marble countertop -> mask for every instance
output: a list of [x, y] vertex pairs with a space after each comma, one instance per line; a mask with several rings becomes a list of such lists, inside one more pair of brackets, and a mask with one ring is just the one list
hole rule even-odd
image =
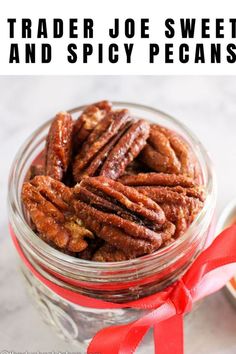
[[[0, 198], [2, 205], [0, 216], [0, 339], [0, 351], [30, 352], [37, 351], [45, 352], [56, 351], [75, 351], [75, 349], [56, 337], [50, 328], [43, 323], [31, 303], [18, 272], [16, 254], [8, 234], [7, 223], [6, 199], [7, 193], [7, 178], [11, 162], [20, 145], [34, 129], [58, 111], [106, 98], [113, 100], [137, 102], [153, 106], [173, 115], [178, 118], [193, 130], [207, 148], [214, 162], [217, 175], [219, 192], [218, 196], [217, 211], [218, 215], [228, 201], [236, 196], [235, 180], [236, 176], [236, 77], [132, 77], [127, 76], [113, 77], [0, 77], [0, 120], [1, 124], [0, 137], [1, 146], [0, 151]], [[225, 296], [224, 292], [220, 291], [204, 300], [192, 314], [186, 319], [185, 328], [185, 338], [186, 354], [231, 354], [236, 353], [236, 310]], [[140, 349], [139, 353], [148, 352]]]

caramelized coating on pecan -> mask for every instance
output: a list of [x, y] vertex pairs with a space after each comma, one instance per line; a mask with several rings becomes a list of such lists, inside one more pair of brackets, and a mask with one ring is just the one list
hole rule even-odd
[[74, 125], [73, 132], [73, 138], [74, 150], [77, 154], [79, 148], [82, 144], [87, 138], [88, 136], [98, 123], [101, 120], [105, 117], [107, 113], [111, 111], [112, 105], [110, 102], [106, 101], [102, 101], [95, 103], [86, 107], [79, 118], [76, 121]]
[[98, 236], [116, 248], [123, 250], [127, 256], [131, 257], [140, 255], [150, 253], [159, 248], [164, 240], [169, 238], [174, 234], [175, 228], [170, 222], [166, 222], [164, 213], [160, 207], [149, 198], [138, 192], [133, 188], [125, 186], [106, 177], [101, 176], [97, 177], [84, 179], [80, 184], [76, 186], [74, 191], [75, 199], [74, 206], [77, 214], [84, 224], [87, 227]]
[[[151, 199], [146, 197], [135, 189], [124, 185], [106, 177], [101, 176], [94, 178], [87, 178], [74, 188], [74, 196], [81, 196], [81, 201], [87, 202], [91, 205], [117, 213], [125, 218], [136, 220], [135, 214], [139, 214], [142, 218], [147, 218], [148, 222], [154, 222], [161, 225], [165, 223], [165, 216], [161, 208]], [[145, 224], [145, 219], [143, 221]]]
[[149, 172], [151, 173], [140, 173], [136, 175], [126, 175], [121, 177], [120, 180], [123, 184], [130, 186], [164, 186], [174, 187], [177, 186], [188, 187], [190, 188], [195, 186], [195, 182], [190, 178], [186, 176], [182, 175], [169, 174], [161, 173]]
[[113, 246], [107, 243], [106, 243], [98, 249], [95, 253], [92, 258], [93, 261], [102, 262], [111, 262], [122, 261], [130, 259], [122, 250], [119, 250]]
[[83, 178], [92, 176], [99, 175], [102, 167], [114, 145], [118, 142], [121, 137], [131, 124], [131, 122], [127, 122], [123, 128], [106, 144], [94, 158], [88, 166], [83, 172], [82, 178], [83, 176]]
[[124, 173], [126, 166], [135, 159], [143, 148], [149, 135], [150, 128], [149, 123], [144, 120], [139, 120], [134, 122], [131, 126], [124, 134], [118, 142], [111, 151], [108, 156], [101, 170], [100, 175], [108, 177], [113, 179], [117, 179], [121, 175]]
[[125, 176], [120, 179], [125, 184], [135, 186], [138, 191], [151, 198], [160, 205], [165, 213], [166, 218], [176, 225], [175, 238], [183, 234], [194, 219], [203, 206], [203, 202], [205, 199], [204, 188], [198, 185], [194, 180], [182, 175], [167, 174], [161, 173], [148, 173], [146, 174], [139, 174], [135, 176]]
[[61, 211], [65, 212], [68, 214], [72, 214], [73, 212], [73, 208], [71, 203], [73, 195], [72, 190], [65, 185], [61, 182], [54, 179], [48, 176], [37, 176], [32, 180], [30, 181], [31, 185], [35, 187], [35, 188], [46, 200], [51, 202], [54, 206], [58, 207]]
[[176, 228], [175, 237], [178, 237], [185, 232], [188, 227], [202, 208], [203, 204], [201, 200], [197, 197], [197, 193], [189, 198], [188, 192], [183, 189], [176, 189], [177, 187], [146, 187], [137, 187], [138, 191], [150, 197], [157, 202], [161, 206], [165, 213], [167, 219], [175, 224]]
[[141, 153], [141, 157], [142, 161], [155, 171], [167, 173], [182, 174], [193, 178], [195, 174], [195, 160], [192, 153], [190, 148], [183, 138], [176, 133], [164, 127], [157, 125], [151, 125], [150, 134], [147, 144]]
[[75, 215], [71, 205], [72, 191], [61, 182], [55, 180], [48, 176], [39, 176], [34, 178], [31, 182], [24, 183], [22, 191], [22, 199], [25, 207], [29, 213], [31, 219], [41, 237], [48, 242], [56, 245], [56, 247], [73, 252], [79, 252], [87, 247], [87, 243], [84, 237], [93, 237], [92, 232], [84, 228], [81, 223]]
[[109, 113], [97, 124], [84, 143], [81, 148], [79, 152], [76, 156], [73, 166], [73, 171], [74, 179], [78, 182], [87, 174], [83, 172], [90, 166], [90, 165], [96, 157], [101, 151], [119, 132], [126, 124], [130, 118], [127, 110], [123, 110], [119, 111], [113, 111]]
[[159, 186], [161, 187], [153, 186], [146, 186], [142, 187], [136, 187], [138, 191], [147, 194], [145, 195], [149, 195], [153, 194], [153, 195], [152, 199], [156, 200], [158, 203], [162, 203], [166, 202], [176, 204], [191, 204], [191, 200], [203, 201], [204, 196], [201, 189], [197, 186], [194, 188], [172, 187], [167, 187]]
[[57, 180], [61, 181], [69, 165], [72, 151], [72, 137], [73, 123], [72, 118], [70, 114], [66, 112], [61, 112], [56, 116], [51, 125], [47, 138], [46, 145], [45, 168], [45, 174]]
[[[149, 125], [146, 121], [142, 120], [131, 122], [127, 116], [125, 117], [126, 112], [122, 110], [122, 115], [124, 120], [121, 125], [120, 112], [116, 115], [108, 115], [100, 122], [104, 132], [99, 138], [94, 132], [101, 129], [97, 126], [85, 142], [75, 160], [74, 165], [74, 178], [78, 181], [85, 177], [97, 175], [101, 175], [115, 179], [124, 173], [126, 167], [141, 151], [145, 144], [149, 134]], [[111, 128], [112, 125], [116, 128], [112, 134]], [[93, 144], [93, 147], [89, 146], [88, 143]], [[117, 121], [118, 125], [114, 123]], [[94, 135], [93, 139], [90, 138]], [[107, 126], [107, 120], [109, 123]]]

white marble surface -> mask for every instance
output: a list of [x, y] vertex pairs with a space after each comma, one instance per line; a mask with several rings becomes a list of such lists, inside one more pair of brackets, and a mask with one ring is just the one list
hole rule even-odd
[[[218, 214], [227, 202], [236, 196], [236, 77], [127, 77], [8, 77], [0, 77], [0, 198], [2, 204], [0, 216], [0, 353], [3, 349], [10, 351], [72, 351], [76, 349], [58, 339], [50, 329], [42, 323], [35, 309], [32, 307], [17, 270], [16, 255], [8, 235], [7, 224], [6, 198], [7, 192], [7, 178], [10, 164], [18, 148], [32, 130], [58, 111], [67, 109], [81, 104], [106, 98], [113, 100], [123, 100], [143, 103], [154, 106], [179, 118], [195, 132], [208, 149], [215, 164], [218, 179], [219, 191], [217, 209]], [[186, 322], [186, 354], [231, 354], [236, 353], [236, 310], [225, 297], [222, 291], [205, 300]]]

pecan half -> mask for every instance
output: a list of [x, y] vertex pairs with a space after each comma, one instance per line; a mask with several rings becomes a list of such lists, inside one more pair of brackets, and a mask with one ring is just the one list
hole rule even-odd
[[151, 198], [160, 205], [165, 213], [166, 219], [176, 225], [175, 238], [183, 234], [199, 212], [202, 209], [205, 198], [204, 188], [196, 184], [194, 180], [188, 177], [181, 175], [158, 173], [147, 173], [145, 174], [139, 174], [135, 176], [123, 176], [121, 179], [122, 183], [130, 186], [134, 186], [138, 191]]
[[73, 123], [71, 115], [66, 112], [61, 112], [56, 116], [51, 125], [47, 138], [46, 144], [45, 167], [45, 174], [57, 180], [61, 181], [69, 165], [72, 151], [72, 137]]
[[32, 181], [24, 183], [22, 190], [22, 199], [25, 207], [28, 212], [33, 223], [40, 236], [49, 243], [54, 245], [59, 248], [73, 252], [79, 252], [87, 247], [86, 237], [94, 237], [90, 231], [83, 227], [80, 220], [75, 216], [73, 208], [71, 205], [72, 197], [72, 191], [62, 183], [53, 179], [48, 176], [37, 176]]
[[188, 145], [181, 136], [174, 132], [164, 127], [157, 125], [151, 125], [150, 134], [149, 138], [145, 147], [142, 151], [141, 156], [142, 161], [155, 171], [158, 172], [170, 173], [179, 174], [183, 174], [192, 178], [195, 176], [195, 166], [196, 162], [192, 152]]
[[103, 119], [94, 129], [85, 142], [75, 159], [73, 171], [75, 179], [78, 183], [83, 177], [101, 175], [115, 179], [124, 173], [126, 167], [141, 151], [145, 144], [149, 134], [149, 124], [143, 120], [132, 122], [127, 114], [127, 111], [123, 110], [123, 111], [112, 112]]
[[198, 193], [194, 194], [190, 197], [187, 190], [181, 189], [177, 189], [177, 187], [146, 187], [137, 187], [138, 191], [150, 197], [158, 203], [164, 211], [167, 219], [175, 224], [176, 228], [175, 237], [178, 237], [183, 234], [199, 212], [202, 209], [203, 205], [202, 201], [197, 197]]
[[193, 187], [195, 186], [195, 182], [190, 178], [186, 176], [182, 175], [169, 174], [161, 173], [149, 172], [151, 173], [140, 173], [136, 175], [126, 175], [121, 177], [120, 180], [123, 184], [130, 186], [145, 186], [145, 185], [149, 186], [153, 185], [154, 186], [168, 186], [173, 187], [177, 186], [188, 187]]
[[100, 175], [99, 177], [87, 178], [74, 188], [74, 193], [75, 197], [74, 206], [76, 212], [78, 216], [89, 229], [108, 243], [117, 248], [123, 250], [127, 256], [132, 257], [153, 252], [160, 247], [163, 241], [171, 237], [174, 233], [175, 229], [174, 225], [166, 221], [164, 213], [156, 203], [133, 188], [125, 186], [122, 184]]
[[132, 122], [127, 122], [123, 128], [109, 141], [91, 161], [89, 165], [86, 167], [81, 176], [81, 178], [89, 177], [99, 175], [102, 167], [104, 163], [109, 155], [113, 147], [119, 140], [126, 130], [130, 127], [131, 123]]
[[73, 172], [74, 178], [77, 182], [81, 180], [86, 174], [86, 170], [94, 160], [99, 153], [105, 148], [106, 144], [108, 144], [126, 124], [130, 119], [127, 110], [123, 110], [119, 111], [113, 111], [109, 113], [98, 123], [90, 134], [87, 139], [82, 146], [79, 152], [76, 156], [73, 166]]
[[143, 148], [149, 135], [150, 128], [149, 123], [144, 120], [139, 120], [134, 122], [131, 126], [124, 134], [118, 142], [111, 151], [108, 156], [101, 170], [100, 175], [102, 175], [113, 179], [117, 179], [121, 175], [123, 174], [127, 165], [137, 156]]
[[73, 132], [73, 138], [74, 152], [77, 153], [79, 148], [82, 144], [87, 138], [88, 136], [98, 123], [101, 120], [105, 117], [107, 113], [111, 111], [112, 105], [110, 102], [106, 101], [102, 101], [95, 103], [86, 107], [80, 116], [76, 121], [74, 125]]

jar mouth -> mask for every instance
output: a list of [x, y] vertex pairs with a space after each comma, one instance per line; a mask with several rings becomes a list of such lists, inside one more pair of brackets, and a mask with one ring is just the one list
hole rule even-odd
[[[10, 223], [16, 231], [20, 227], [22, 236], [19, 241], [27, 251], [30, 251], [30, 246], [46, 258], [51, 258], [65, 266], [72, 266], [78, 270], [88, 268], [91, 270], [120, 270], [124, 269], [128, 266], [134, 266], [143, 265], [147, 263], [160, 260], [165, 254], [169, 256], [179, 248], [181, 252], [181, 247], [190, 237], [196, 231], [196, 227], [203, 224], [205, 216], [212, 210], [212, 205], [215, 205], [215, 198], [216, 180], [210, 157], [204, 147], [195, 135], [183, 124], [173, 117], [157, 109], [136, 103], [113, 101], [112, 104], [117, 108], [122, 108], [124, 107], [132, 109], [141, 110], [156, 115], [158, 120], [158, 116], [163, 118], [174, 124], [177, 127], [189, 138], [191, 143], [194, 148], [194, 152], [200, 164], [203, 175], [203, 180], [206, 192], [206, 199], [203, 207], [199, 213], [183, 235], [177, 239], [173, 243], [150, 254], [146, 255], [130, 260], [115, 262], [99, 262], [80, 259], [63, 253], [49, 245], [45, 241], [41, 240], [35, 232], [31, 229], [24, 216], [22, 206], [19, 190], [23, 186], [19, 185], [19, 178], [22, 168], [20, 165], [22, 157], [29, 158], [32, 152], [32, 144], [37, 136], [48, 127], [52, 119], [48, 120], [31, 134], [19, 150], [12, 164], [9, 177], [8, 190], [8, 203]], [[83, 105], [67, 111], [72, 115], [79, 112], [87, 106]]]

